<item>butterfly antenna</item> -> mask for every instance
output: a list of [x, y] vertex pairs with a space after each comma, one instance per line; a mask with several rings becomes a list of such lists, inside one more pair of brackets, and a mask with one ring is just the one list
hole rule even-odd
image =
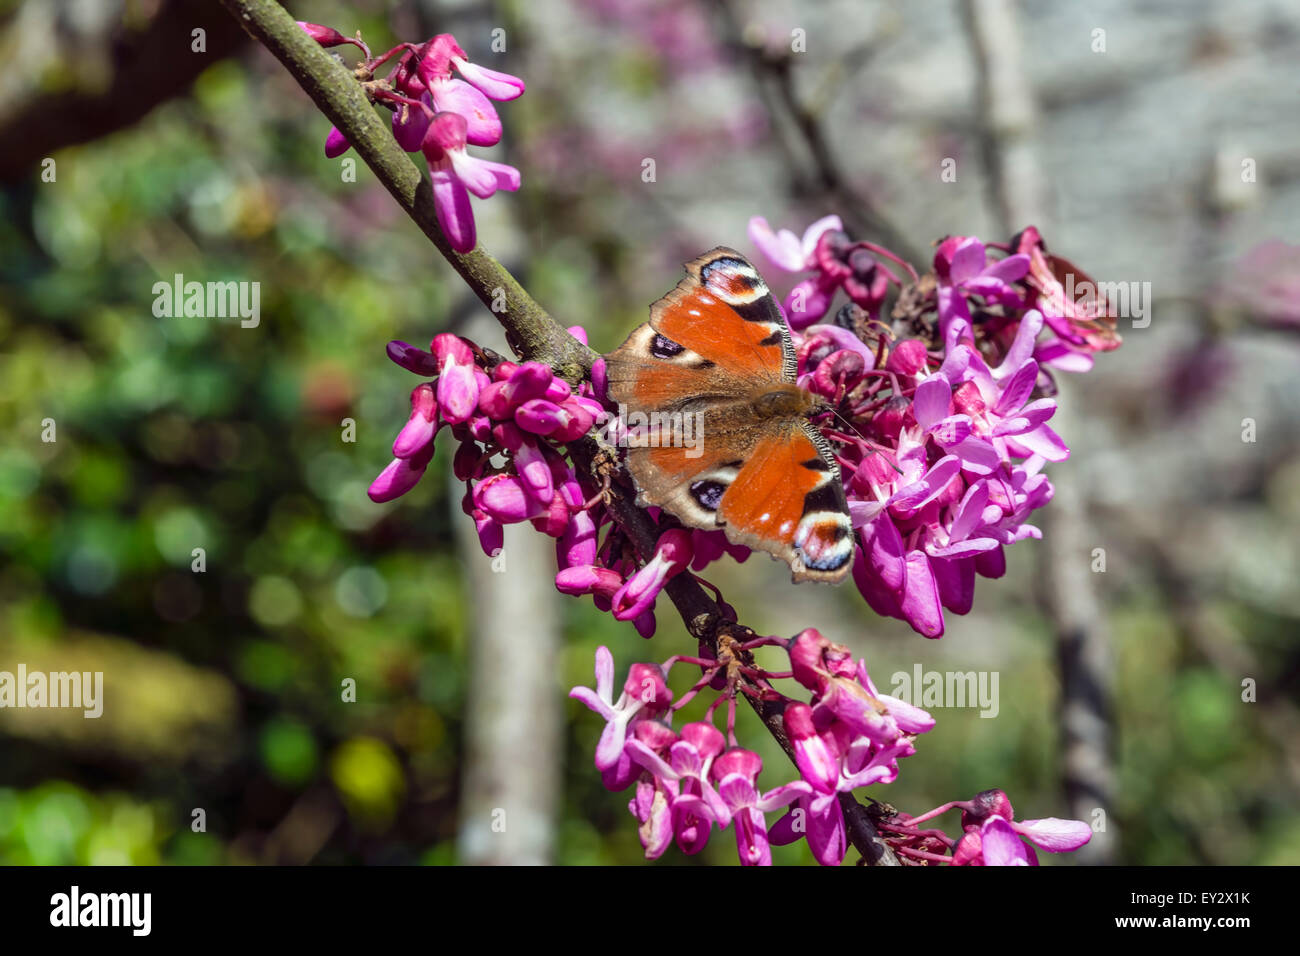
[[841, 415], [834, 406], [827, 404], [824, 407], [831, 412], [832, 416], [841, 424], [848, 433], [855, 434], [865, 441], [866, 437], [855, 424]]
[[[855, 434], [863, 440], [867, 455], [874, 455], [878, 453], [877, 449], [871, 445], [869, 439], [851, 422], [846, 419], [832, 406], [826, 404], [825, 406], [831, 413], [846, 429], [850, 434]], [[891, 461], [886, 456], [885, 461], [893, 471], [902, 475], [902, 469], [895, 463]]]

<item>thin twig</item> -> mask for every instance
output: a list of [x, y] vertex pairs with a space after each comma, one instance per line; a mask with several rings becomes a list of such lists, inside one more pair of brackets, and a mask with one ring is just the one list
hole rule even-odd
[[[900, 228], [865, 195], [850, 186], [830, 145], [821, 116], [799, 98], [794, 86], [794, 57], [790, 52], [770, 52], [760, 43], [747, 40], [741, 21], [730, 2], [719, 0], [716, 6], [726, 45], [748, 62], [757, 92], [771, 118], [778, 146], [784, 153], [795, 193], [819, 193], [839, 212], [856, 239], [872, 237], [913, 263], [925, 263], [929, 258], [909, 240]], [[811, 160], [811, 181], [801, 168], [794, 140], [798, 141]], [[856, 57], [860, 51], [850, 51]]]

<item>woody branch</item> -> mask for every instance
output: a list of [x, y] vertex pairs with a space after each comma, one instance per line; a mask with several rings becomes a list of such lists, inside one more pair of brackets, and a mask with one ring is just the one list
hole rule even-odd
[[[225, 7], [247, 32], [275, 56], [358, 153], [378, 179], [476, 295], [494, 313], [523, 359], [546, 363], [571, 383], [584, 379], [597, 355], [574, 337], [538, 304], [504, 266], [479, 246], [464, 254], [455, 252], [438, 224], [431, 187], [394, 139], [388, 124], [377, 115], [360, 79], [316, 43], [275, 0], [221, 0]], [[748, 634], [749, 630], [733, 622], [692, 576], [682, 573], [664, 587], [691, 635], [717, 653], [723, 636]], [[611, 483], [609, 508], [643, 560], [653, 555], [658, 536], [656, 521], [636, 505], [627, 476], [618, 473]], [[891, 849], [878, 837], [868, 809], [847, 793], [839, 795], [850, 840], [867, 865], [899, 865]], [[760, 698], [760, 685], [742, 676], [750, 692], [744, 695], [783, 750], [793, 759], [793, 749], [785, 733], [778, 705]], [[599, 443], [590, 435], [571, 446], [576, 463], [601, 481], [610, 461]], [[504, 295], [505, 311], [492, 307]]]

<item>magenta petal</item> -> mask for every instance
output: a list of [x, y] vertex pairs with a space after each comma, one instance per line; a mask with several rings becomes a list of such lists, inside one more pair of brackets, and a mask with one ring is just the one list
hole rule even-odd
[[650, 771], [652, 775], [663, 780], [676, 780], [678, 776], [660, 755], [642, 741], [634, 737], [626, 742], [625, 748], [628, 756], [640, 766]]
[[526, 491], [542, 505], [549, 505], [554, 497], [554, 487], [552, 471], [540, 448], [529, 440], [521, 445], [515, 456], [515, 464]]
[[471, 193], [480, 198], [489, 198], [499, 189], [516, 192], [521, 182], [519, 171], [511, 166], [482, 159], [460, 152], [451, 154], [454, 171]]
[[702, 851], [707, 844], [712, 828], [712, 822], [707, 804], [700, 797], [685, 795], [672, 801], [671, 806], [672, 829], [679, 849], [686, 855], [693, 855]]
[[840, 864], [847, 850], [847, 843], [843, 813], [836, 794], [814, 796], [808, 803], [808, 842], [815, 858], [822, 866], [836, 866]]
[[595, 564], [598, 548], [598, 530], [594, 521], [586, 510], [578, 510], [572, 516], [563, 534], [557, 542], [557, 562], [562, 570], [567, 568]]
[[377, 503], [387, 502], [403, 495], [417, 484], [427, 467], [427, 461], [422, 464], [413, 464], [410, 459], [395, 458], [370, 485], [367, 493], [371, 500]]
[[783, 229], [774, 232], [764, 217], [752, 217], [749, 222], [748, 233], [751, 240], [760, 251], [773, 263], [786, 271], [795, 272], [802, 270], [806, 259], [799, 237], [789, 230]]
[[1028, 421], [1031, 429], [1052, 418], [1057, 408], [1056, 400], [1051, 398], [1043, 398], [1030, 403], [1021, 408], [1019, 415]]
[[751, 866], [764, 866], [771, 865], [771, 857], [764, 816], [759, 810], [748, 807], [737, 812], [733, 819], [739, 859], [742, 865]]
[[549, 435], [567, 423], [567, 414], [555, 403], [541, 399], [531, 399], [524, 403], [515, 411], [514, 418], [519, 427], [525, 431], [542, 436]]
[[1002, 377], [1005, 373], [1018, 368], [1026, 361], [1034, 356], [1035, 341], [1043, 326], [1043, 316], [1037, 309], [1031, 309], [1022, 316], [1016, 335], [998, 371], [998, 377]]
[[609, 792], [618, 792], [624, 790], [639, 778], [642, 773], [642, 768], [628, 757], [625, 750], [614, 765], [599, 771], [602, 784]]
[[869, 567], [885, 588], [901, 593], [905, 581], [906, 569], [905, 549], [900, 533], [887, 514], [881, 514], [862, 528], [862, 534], [867, 562], [857, 562]]
[[392, 128], [395, 139], [404, 150], [411, 153], [420, 151], [430, 123], [430, 116], [424, 109], [401, 103], [392, 118]]
[[796, 842], [805, 836], [807, 831], [807, 812], [801, 804], [797, 804], [769, 828], [768, 838], [771, 845], [782, 846]]
[[[574, 596], [590, 594], [599, 599], [607, 600], [624, 584], [621, 576], [611, 569], [590, 565], [577, 565], [560, 570], [555, 577], [555, 588], [562, 593]], [[613, 667], [611, 658], [609, 667]], [[612, 669], [610, 678], [612, 682]]]
[[[931, 557], [952, 560], [957, 559], [970, 558], [982, 553], [990, 551], [1000, 546], [999, 540], [989, 537], [979, 537], [966, 539], [942, 546], [927, 546], [926, 551]], [[948, 605], [946, 598], [943, 602]], [[957, 613], [966, 613], [964, 610]], [[936, 566], [936, 576], [938, 571]]]
[[928, 556], [923, 551], [913, 550], [907, 555], [907, 576], [901, 603], [902, 616], [917, 632], [928, 638], [940, 638], [944, 631], [944, 622], [938, 587]]
[[1002, 578], [1006, 571], [1006, 561], [1004, 549], [1000, 546], [996, 549], [982, 553], [975, 558], [975, 565], [977, 573], [981, 576], [992, 579]]
[[539, 515], [545, 510], [525, 489], [523, 481], [510, 475], [494, 475], [475, 486], [473, 493], [474, 502], [479, 509], [504, 524], [517, 523]]
[[716, 789], [728, 807], [735, 811], [743, 807], [752, 806], [757, 799], [758, 795], [751, 780], [745, 774], [737, 772], [728, 774], [718, 782]]
[[936, 720], [928, 711], [897, 698], [887, 695], [877, 695], [878, 699], [885, 703], [891, 716], [905, 734], [914, 734], [928, 732], [936, 725]]
[[791, 713], [787, 710], [786, 725], [795, 753], [795, 762], [803, 779], [821, 793], [834, 793], [839, 779], [839, 756], [832, 752], [825, 739], [812, 730], [810, 716], [807, 720], [808, 728], [797, 732], [791, 725]]
[[1071, 851], [1085, 844], [1091, 839], [1092, 828], [1086, 822], [1056, 818], [1035, 819], [1012, 824], [1014, 830], [1029, 839], [1041, 848], [1050, 852]]
[[496, 178], [496, 188], [502, 190], [513, 192], [519, 190], [521, 183], [521, 175], [518, 169], [507, 164], [488, 161], [484, 161]]
[[940, 420], [927, 429], [938, 444], [946, 448], [951, 445], [956, 445], [964, 441], [971, 433], [972, 422], [968, 415], [952, 415]]
[[1057, 462], [1067, 460], [1070, 453], [1068, 447], [1056, 432], [1047, 425], [1043, 424], [1032, 430], [1007, 439], [1011, 443], [1023, 450], [1021, 454], [1026, 458], [1030, 454], [1035, 454], [1050, 462]]
[[872, 610], [883, 617], [890, 617], [902, 619], [902, 614], [900, 601], [901, 589], [894, 589], [886, 586], [865, 560], [855, 560], [852, 566], [852, 573], [855, 585]]
[[646, 639], [653, 637], [656, 629], [656, 623], [653, 610], [652, 608], [644, 611], [633, 621], [634, 627], [639, 635]]
[[935, 374], [928, 378], [916, 388], [913, 398], [912, 411], [917, 422], [926, 432], [937, 422], [948, 416], [952, 407], [952, 386], [941, 374]]
[[952, 284], [957, 285], [976, 276], [986, 267], [986, 252], [984, 244], [974, 237], [962, 239], [953, 255], [949, 273]]
[[776, 787], [756, 798], [755, 805], [761, 811], [768, 812], [785, 807], [799, 799], [813, 794], [812, 788], [804, 781], [799, 780]]
[[1013, 282], [1020, 279], [1028, 272], [1030, 265], [1030, 259], [1028, 255], [1021, 253], [1010, 255], [988, 266], [984, 271], [983, 276], [994, 278], [1004, 282]]
[[406, 369], [422, 376], [431, 377], [438, 374], [439, 366], [432, 354], [408, 343], [395, 340], [389, 342], [387, 346], [387, 354], [391, 361]]
[[626, 723], [617, 716], [608, 722], [603, 730], [596, 749], [594, 759], [595, 766], [600, 770], [605, 770], [616, 765], [623, 751], [626, 739]]
[[1062, 371], [1074, 373], [1086, 373], [1092, 369], [1094, 361], [1090, 354], [1070, 348], [1063, 342], [1057, 340], [1039, 345], [1034, 352], [1035, 357], [1043, 364]]
[[946, 450], [953, 453], [960, 458], [962, 469], [973, 474], [988, 475], [997, 470], [1001, 463], [1001, 456], [991, 443], [985, 439], [972, 436]]
[[941, 459], [932, 466], [922, 479], [898, 491], [890, 500], [891, 506], [900, 512], [911, 513], [920, 509], [940, 495], [964, 464], [958, 456], [950, 454]]
[[476, 230], [468, 192], [451, 169], [441, 169], [435, 170], [431, 169], [431, 179], [437, 218], [454, 251], [464, 253], [473, 249], [476, 243]]
[[976, 539], [971, 542], [964, 542], [967, 548], [955, 547], [954, 555], [948, 558], [935, 558], [930, 563], [939, 591], [941, 602], [946, 609], [957, 614], [967, 614], [972, 609], [975, 589], [975, 566], [970, 557], [976, 553], [976, 543], [985, 544], [987, 551], [999, 545], [991, 539]]
[[330, 131], [325, 142], [324, 153], [327, 158], [335, 158], [341, 155], [350, 148], [350, 144], [344, 135], [335, 127], [331, 127]]
[[[583, 686], [578, 686], [571, 689], [568, 696], [581, 702], [594, 712], [608, 720], [612, 718], [614, 714], [612, 707], [606, 698], [608, 697], [608, 688], [604, 688], [602, 693], [600, 681], [598, 677], [596, 690]], [[600, 651], [609, 652], [603, 647], [597, 650], [597, 669], [598, 675], [600, 668]], [[612, 658], [609, 664], [612, 668]]]
[[602, 644], [595, 651], [595, 691], [606, 700], [614, 700], [614, 656], [607, 647]]
[[1022, 297], [1014, 288], [997, 279], [981, 276], [963, 283], [963, 291], [969, 295], [973, 293], [983, 296], [989, 304], [1000, 304], [1009, 309], [1018, 309], [1022, 303]]
[[823, 277], [819, 276], [798, 283], [784, 301], [783, 306], [791, 329], [801, 330], [818, 321], [824, 316], [829, 308], [836, 286], [827, 282]]
[[985, 866], [1025, 866], [1030, 865], [1026, 846], [1016, 835], [1009, 823], [1000, 817], [991, 817], [981, 829], [982, 854]]
[[515, 76], [481, 67], [458, 57], [452, 59], [457, 70], [465, 80], [480, 90], [491, 99], [499, 101], [513, 100], [522, 94], [526, 88], [524, 82]]
[[437, 427], [436, 422], [426, 420], [421, 414], [414, 414], [398, 435], [393, 444], [393, 455], [398, 458], [410, 458], [424, 448], [433, 440]]
[[500, 522], [486, 515], [474, 519], [481, 547], [487, 557], [499, 555], [503, 546], [504, 530]]
[[1019, 367], [1003, 385], [1002, 393], [993, 407], [993, 413], [1000, 415], [1008, 415], [1018, 410], [1025, 404], [1032, 392], [1038, 376], [1038, 364], [1031, 359]]
[[435, 386], [439, 412], [443, 419], [450, 424], [458, 424], [469, 420], [477, 408], [479, 396], [478, 382], [474, 374], [474, 366], [460, 365], [449, 360], [444, 366]]
[[436, 110], [460, 114], [466, 121], [466, 140], [468, 144], [478, 146], [493, 146], [501, 140], [502, 124], [493, 104], [481, 91], [463, 80], [452, 79], [445, 82], [436, 84], [432, 92], [433, 103]]

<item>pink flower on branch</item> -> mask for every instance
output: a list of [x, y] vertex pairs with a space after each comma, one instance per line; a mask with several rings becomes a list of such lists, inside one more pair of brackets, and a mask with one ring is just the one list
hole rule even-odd
[[430, 121], [421, 147], [428, 164], [439, 222], [456, 252], [467, 252], [476, 245], [476, 228], [469, 200], [469, 193], [483, 199], [489, 198], [499, 189], [516, 192], [520, 185], [520, 172], [511, 166], [470, 156], [466, 151], [468, 124], [464, 117], [456, 113], [437, 113]]
[[[428, 164], [439, 223], [456, 253], [466, 253], [476, 246], [476, 229], [468, 195], [486, 199], [500, 189], [515, 191], [520, 187], [520, 171], [507, 165], [468, 155], [467, 146], [493, 146], [501, 140], [502, 124], [491, 101], [514, 100], [526, 90], [520, 78], [473, 64], [451, 34], [440, 34], [420, 45], [404, 43], [375, 58], [361, 40], [349, 39], [328, 27], [300, 22], [303, 29], [325, 47], [352, 42], [366, 53], [362, 69], [369, 74], [399, 53], [397, 64], [385, 80], [371, 82], [370, 97], [393, 108], [392, 128], [395, 141], [407, 152], [422, 151]], [[325, 144], [325, 156], [336, 159], [351, 147], [344, 134], [332, 127]]]

